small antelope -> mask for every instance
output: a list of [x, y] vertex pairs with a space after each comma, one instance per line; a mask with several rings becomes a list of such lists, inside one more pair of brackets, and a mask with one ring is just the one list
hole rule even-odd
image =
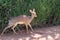
[[27, 33], [28, 31], [28, 25], [30, 27], [33, 32], [33, 30], [31, 24], [30, 25], [31, 21], [35, 18], [33, 17], [37, 17], [35, 10], [34, 8], [33, 10], [29, 10], [31, 14], [31, 16], [21, 15], [10, 19], [8, 25], [3, 31], [1, 34], [2, 35], [5, 31], [7, 29], [11, 27], [11, 28], [15, 34], [17, 34], [14, 29], [17, 25], [18, 24], [25, 24], [26, 25]]

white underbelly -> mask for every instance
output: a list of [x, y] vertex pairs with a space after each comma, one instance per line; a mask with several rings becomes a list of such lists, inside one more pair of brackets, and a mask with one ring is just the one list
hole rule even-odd
[[24, 24], [24, 22], [18, 22], [15, 24]]

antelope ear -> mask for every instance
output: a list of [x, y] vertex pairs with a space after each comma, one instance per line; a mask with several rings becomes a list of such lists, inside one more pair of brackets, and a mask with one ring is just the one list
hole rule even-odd
[[33, 8], [33, 11], [35, 11], [35, 8]]
[[31, 12], [32, 12], [32, 10], [28, 10]]

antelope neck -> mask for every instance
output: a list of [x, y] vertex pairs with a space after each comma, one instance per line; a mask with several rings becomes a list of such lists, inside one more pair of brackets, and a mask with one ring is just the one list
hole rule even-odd
[[31, 22], [34, 18], [33, 14], [32, 16], [31, 14], [30, 22], [31, 24]]

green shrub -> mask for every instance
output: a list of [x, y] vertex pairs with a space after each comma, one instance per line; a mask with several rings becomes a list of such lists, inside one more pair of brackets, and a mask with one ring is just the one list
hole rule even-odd
[[23, 14], [30, 15], [29, 10], [30, 9], [31, 9], [35, 8], [36, 10], [37, 15], [38, 17], [31, 23], [35, 25], [35, 24], [39, 24], [41, 22], [44, 24], [48, 24], [48, 23], [57, 25], [60, 24], [60, 0], [0, 0], [0, 27], [5, 26], [3, 25], [8, 24], [8, 20], [12, 17], [18, 16]]

